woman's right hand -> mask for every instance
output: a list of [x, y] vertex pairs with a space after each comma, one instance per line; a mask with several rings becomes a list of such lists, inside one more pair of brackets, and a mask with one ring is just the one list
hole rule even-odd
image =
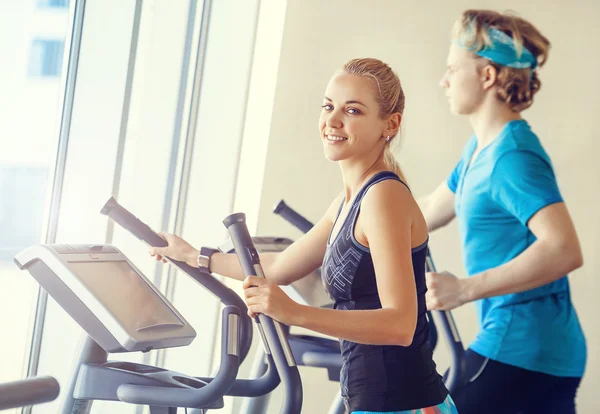
[[160, 232], [159, 236], [163, 238], [169, 245], [165, 247], [149, 247], [149, 254], [159, 260], [161, 260], [166, 263], [165, 257], [175, 260], [185, 262], [190, 266], [197, 267], [197, 259], [199, 252], [185, 240], [174, 234]]

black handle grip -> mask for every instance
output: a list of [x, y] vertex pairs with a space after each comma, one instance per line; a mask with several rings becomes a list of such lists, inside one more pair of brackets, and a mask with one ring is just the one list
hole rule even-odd
[[[259, 329], [263, 329], [264, 333], [263, 340], [267, 340], [266, 346], [271, 352], [278, 373], [284, 388], [284, 396], [280, 413], [293, 414], [301, 412], [303, 392], [299, 372], [283, 329], [279, 323], [260, 313], [259, 318]], [[228, 216], [223, 222], [228, 230], [241, 266], [246, 277], [253, 275], [264, 277], [264, 273], [261, 266], [259, 256], [248, 230], [245, 220], [245, 214], [238, 213]]]
[[307, 233], [315, 225], [308, 220], [286, 204], [284, 200], [280, 200], [278, 204], [274, 208], [273, 212], [283, 217], [284, 219], [304, 233]]
[[[133, 235], [151, 246], [164, 247], [168, 245], [168, 243], [143, 222], [118, 203], [112, 196], [106, 203], [100, 213], [106, 215]], [[247, 314], [247, 307], [244, 301], [231, 289], [206, 272], [190, 266], [184, 262], [169, 259], [173, 264], [208, 290], [220, 299], [223, 304], [237, 307], [241, 311], [243, 315]], [[249, 318], [243, 317], [241, 323], [241, 343], [240, 355], [241, 361], [245, 360], [251, 346], [253, 330], [252, 329], [252, 323]]]
[[165, 247], [169, 244], [164, 239], [157, 234], [147, 225], [119, 204], [115, 198], [111, 197], [105, 204], [101, 210], [101, 214], [106, 215], [133, 235], [151, 246], [160, 247]]
[[[260, 259], [257, 251], [254, 246], [251, 236], [250, 236], [246, 225], [244, 213], [237, 213], [229, 216], [222, 222], [228, 230], [233, 243], [235, 251], [245, 276], [254, 275], [264, 277], [264, 274], [257, 274], [257, 270], [260, 265]], [[258, 272], [262, 272], [262, 270], [258, 270]]]

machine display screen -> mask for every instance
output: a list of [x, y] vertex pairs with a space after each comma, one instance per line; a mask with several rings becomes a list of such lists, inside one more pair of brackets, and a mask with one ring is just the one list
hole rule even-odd
[[169, 307], [148, 285], [132, 267], [125, 261], [100, 261], [98, 262], [69, 262], [69, 266], [81, 281], [115, 318], [130, 332], [140, 329], [163, 324], [174, 324], [183, 325], [183, 322]]

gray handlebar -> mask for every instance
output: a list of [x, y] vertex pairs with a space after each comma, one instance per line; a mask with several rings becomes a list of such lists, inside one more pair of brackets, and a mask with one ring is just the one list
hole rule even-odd
[[[280, 378], [276, 370], [272, 356], [269, 354], [265, 354], [268, 361], [267, 366], [267, 371], [261, 376], [257, 378], [247, 379], [236, 379], [226, 395], [238, 397], [256, 397], [263, 396], [273, 391], [281, 382]], [[194, 377], [205, 382], [210, 382], [214, 379], [207, 377]]]
[[[442, 328], [442, 332], [446, 339], [449, 345], [452, 361], [449, 369], [449, 373], [446, 382], [446, 386], [451, 393], [464, 384], [465, 361], [464, 356], [464, 348], [455, 322], [451, 312], [447, 311], [430, 311], [437, 319]], [[431, 255], [430, 250], [428, 249], [426, 261], [426, 272], [435, 272], [436, 270]]]
[[280, 200], [273, 210], [274, 213], [279, 215], [283, 217], [284, 219], [304, 233], [307, 233], [313, 226], [313, 224], [286, 204], [284, 200]]
[[[285, 334], [280, 324], [267, 316], [260, 314], [256, 321], [266, 347], [270, 351], [282, 383], [284, 387], [284, 395], [280, 413], [285, 414], [301, 413], [303, 393], [299, 372]], [[244, 213], [238, 213], [228, 216], [223, 222], [228, 230], [241, 266], [245, 276], [255, 275], [261, 277], [265, 276], [261, 265], [259, 256], [248, 231]]]
[[201, 388], [170, 388], [124, 384], [117, 388], [117, 397], [124, 402], [156, 406], [201, 408], [206, 406], [226, 394], [233, 384], [238, 372], [240, 361], [240, 326], [241, 312], [236, 306], [228, 306], [223, 309], [222, 318], [223, 323], [221, 349], [221, 363], [218, 373], [209, 383]]
[[59, 395], [60, 389], [59, 384], [55, 378], [48, 376], [43, 376], [6, 383], [0, 384], [0, 410], [2, 410], [39, 404], [52, 401]]
[[[101, 213], [107, 216], [139, 239], [152, 246], [164, 247], [168, 244], [146, 224], [139, 219], [118, 203], [115, 199], [111, 197], [102, 208]], [[222, 303], [238, 307], [244, 314], [248, 311], [245, 302], [231, 289], [209, 274], [182, 262], [169, 259], [172, 263], [203, 286], [220, 299]], [[243, 362], [249, 352], [252, 340], [252, 324], [249, 318], [243, 317], [241, 324], [241, 361]]]

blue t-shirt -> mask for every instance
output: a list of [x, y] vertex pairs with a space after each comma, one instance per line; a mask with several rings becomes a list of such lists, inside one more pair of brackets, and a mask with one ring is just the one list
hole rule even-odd
[[[527, 226], [529, 219], [543, 207], [563, 201], [556, 180], [549, 157], [526, 121], [517, 120], [507, 123], [497, 138], [484, 148], [468, 166], [477, 145], [476, 137], [472, 137], [466, 145], [461, 159], [447, 181], [448, 186], [455, 194], [455, 210], [458, 221], [465, 265], [469, 276], [503, 265], [527, 249], [537, 239]], [[570, 298], [567, 275], [546, 285], [523, 292], [482, 299], [475, 302], [481, 329], [470, 348], [484, 356], [497, 361], [526, 369], [564, 377], [582, 377], [586, 362], [586, 347], [585, 338]]]

